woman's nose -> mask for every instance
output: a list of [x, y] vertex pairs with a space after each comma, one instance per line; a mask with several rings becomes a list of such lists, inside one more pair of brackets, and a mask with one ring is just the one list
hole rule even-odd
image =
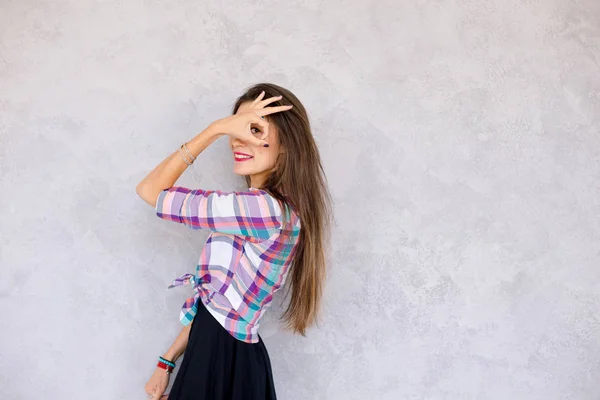
[[231, 138], [231, 143], [233, 147], [238, 146], [242, 146], [246, 144], [247, 143], [238, 138], [229, 137]]

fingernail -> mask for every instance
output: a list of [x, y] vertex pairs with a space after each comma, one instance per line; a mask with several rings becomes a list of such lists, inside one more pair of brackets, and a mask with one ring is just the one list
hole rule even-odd
[[263, 144], [263, 147], [269, 147], [269, 144]]

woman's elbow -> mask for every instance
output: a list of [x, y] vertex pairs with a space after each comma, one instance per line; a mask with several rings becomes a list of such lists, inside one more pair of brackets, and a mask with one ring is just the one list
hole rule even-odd
[[154, 190], [145, 185], [139, 183], [136, 187], [136, 194], [145, 201], [145, 202], [154, 207], [156, 203], [158, 197], [158, 193]]
[[136, 186], [136, 194], [143, 199], [144, 199], [145, 193], [145, 186], [141, 183]]

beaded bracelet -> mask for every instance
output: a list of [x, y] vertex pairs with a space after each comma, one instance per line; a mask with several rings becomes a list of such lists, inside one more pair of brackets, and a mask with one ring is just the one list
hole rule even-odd
[[157, 363], [157, 367], [161, 368], [166, 370], [166, 373], [171, 374], [174, 368], [169, 365], [166, 364], [160, 361]]
[[166, 359], [161, 356], [159, 356], [159, 361], [161, 361], [166, 364], [169, 365], [174, 368], [176, 367], [176, 364], [172, 361]]
[[167, 360], [164, 358], [159, 356], [159, 360], [156, 366], [166, 370], [166, 373], [171, 374], [174, 369], [176, 365], [174, 362]]

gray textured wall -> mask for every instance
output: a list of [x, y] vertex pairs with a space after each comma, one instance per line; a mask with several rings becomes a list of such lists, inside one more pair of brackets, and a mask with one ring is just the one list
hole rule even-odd
[[[132, 1], [65, 0], [54, 2], [2, 0], [0, 14], [0, 185], [0, 297], [1, 327], [0, 395], [12, 399], [145, 399], [143, 386], [153, 370], [156, 358], [179, 333], [178, 310], [190, 289], [165, 289], [175, 276], [193, 270], [206, 234], [158, 219], [151, 208], [135, 195], [135, 185], [161, 160], [214, 119], [226, 116], [236, 96], [254, 81], [272, 81], [294, 90], [309, 109], [336, 204], [332, 263], [321, 323], [306, 339], [283, 332], [276, 318], [282, 307], [271, 309], [261, 330], [272, 358], [279, 395], [283, 400], [418, 399], [600, 399], [600, 3], [596, 0], [491, 0], [302, 2]], [[244, 186], [234, 175], [225, 139], [208, 149], [178, 183], [207, 188], [237, 189]]]

